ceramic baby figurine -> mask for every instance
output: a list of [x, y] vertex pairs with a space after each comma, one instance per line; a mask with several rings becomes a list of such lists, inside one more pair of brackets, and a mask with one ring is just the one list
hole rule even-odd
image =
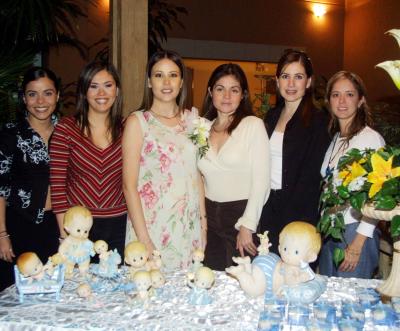
[[136, 286], [137, 291], [137, 295], [139, 299], [143, 304], [144, 307], [147, 308], [149, 304], [149, 296], [150, 298], [149, 290], [152, 284], [152, 281], [151, 276], [149, 271], [140, 270], [135, 272], [133, 276], [133, 280]]
[[124, 251], [125, 259], [125, 263], [130, 266], [129, 271], [129, 276], [130, 280], [134, 280], [134, 276], [136, 272], [143, 270], [147, 271], [148, 269], [147, 265], [149, 254], [144, 244], [138, 241], [133, 241], [127, 244]]
[[190, 278], [194, 278], [194, 275], [199, 268], [203, 266], [204, 255], [204, 251], [203, 250], [198, 248], [199, 249], [195, 249], [192, 254], [192, 261], [190, 267], [189, 265], [189, 270], [188, 275]]
[[279, 239], [279, 245], [278, 249], [281, 256], [281, 260], [276, 254], [270, 253], [258, 256], [251, 262], [249, 257], [242, 258], [234, 256], [233, 260], [239, 265], [227, 268], [226, 272], [234, 276], [238, 279], [243, 290], [249, 295], [255, 297], [264, 294], [266, 299], [276, 296], [283, 296], [288, 300], [293, 302], [308, 303], [315, 301], [323, 292], [326, 288], [326, 279], [321, 276], [316, 277], [307, 264], [316, 261], [321, 245], [321, 237], [314, 226], [305, 222], [292, 222], [285, 227], [280, 234]]
[[121, 262], [121, 257], [115, 248], [114, 251], [108, 250], [108, 244], [103, 240], [97, 240], [94, 244], [94, 248], [95, 252], [99, 255], [99, 263], [98, 267], [97, 272], [100, 276], [109, 277], [113, 277], [117, 274], [118, 270], [118, 266]]
[[164, 276], [159, 269], [152, 269], [150, 272], [151, 279], [152, 283], [152, 290], [153, 294], [158, 295], [162, 293], [162, 287], [163, 287], [165, 283], [165, 279]]
[[188, 286], [192, 288], [189, 296], [189, 303], [195, 305], [204, 305], [212, 303], [212, 299], [208, 292], [208, 289], [211, 288], [214, 282], [215, 278], [213, 271], [209, 267], [200, 266], [194, 275], [194, 280], [192, 284], [191, 276], [189, 274], [188, 277], [189, 279]]
[[77, 291], [78, 296], [85, 299], [90, 299], [92, 295], [92, 290], [89, 284], [87, 283], [83, 283], [78, 286]]
[[83, 276], [88, 272], [90, 261], [90, 257], [95, 255], [93, 248], [93, 242], [88, 239], [90, 229], [91, 229], [93, 222], [92, 216], [90, 212], [87, 208], [80, 206], [74, 206], [65, 213], [64, 220], [64, 228], [68, 234], [61, 244], [58, 250], [61, 256], [65, 261], [66, 268], [65, 275], [66, 278], [72, 278], [75, 265], [77, 264], [81, 275]]
[[45, 269], [43, 264], [37, 255], [33, 252], [25, 252], [20, 255], [17, 260], [17, 266], [20, 273], [26, 278], [27, 278], [29, 283], [36, 280], [42, 280], [45, 275]]
[[260, 244], [257, 248], [259, 255], [267, 255], [269, 252], [269, 248], [272, 244], [269, 242], [268, 235], [268, 231], [266, 231], [262, 234], [257, 234], [257, 238], [258, 236], [260, 240]]

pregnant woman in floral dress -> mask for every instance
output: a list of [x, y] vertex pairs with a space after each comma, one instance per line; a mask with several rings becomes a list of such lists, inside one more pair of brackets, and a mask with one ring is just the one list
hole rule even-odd
[[[128, 242], [136, 238], [145, 244], [150, 253], [155, 249], [161, 252], [162, 262], [167, 269], [186, 268], [190, 262], [192, 250], [206, 244], [201, 235], [200, 210], [204, 210], [204, 202], [201, 179], [197, 170], [196, 147], [188, 137], [187, 127], [193, 115], [189, 110], [182, 111], [185, 97], [183, 82], [184, 68], [180, 57], [173, 52], [163, 51], [154, 54], [148, 63], [144, 101], [141, 107], [142, 111], [137, 111], [128, 117], [123, 138], [123, 175], [124, 191], [133, 228], [128, 224], [127, 238]], [[206, 224], [203, 227], [205, 233]]]

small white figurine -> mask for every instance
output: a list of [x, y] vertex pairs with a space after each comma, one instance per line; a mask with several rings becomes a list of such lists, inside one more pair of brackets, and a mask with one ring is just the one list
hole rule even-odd
[[19, 271], [23, 277], [27, 278], [29, 283], [36, 280], [42, 280], [45, 276], [45, 272], [46, 270], [43, 264], [35, 252], [25, 252], [20, 255], [17, 260], [17, 266]]
[[239, 265], [227, 268], [226, 272], [234, 276], [238, 279], [243, 290], [250, 296], [255, 297], [264, 294], [266, 299], [275, 296], [283, 296], [290, 301], [308, 303], [315, 301], [323, 292], [326, 287], [326, 280], [322, 276], [316, 277], [312, 271], [308, 264], [316, 260], [321, 246], [321, 238], [314, 225], [304, 222], [292, 222], [284, 227], [279, 236], [279, 251], [281, 258], [272, 253], [257, 256], [251, 264], [250, 257], [234, 257], [233, 260]]
[[150, 272], [151, 279], [152, 283], [152, 293], [156, 295], [160, 295], [162, 292], [162, 287], [164, 286], [165, 282], [165, 278], [164, 276], [159, 269], [152, 269]]
[[147, 265], [147, 270], [160, 269], [162, 268], [162, 264], [161, 253], [157, 250], [153, 250], [152, 254], [151, 259], [148, 260]]
[[208, 291], [212, 286], [215, 280], [215, 276], [212, 270], [208, 267], [200, 266], [194, 275], [194, 279], [192, 283], [191, 275], [188, 275], [189, 282], [188, 280], [187, 285], [191, 287], [191, 291], [189, 295], [189, 303], [193, 305], [204, 305], [212, 303], [212, 299]]
[[149, 254], [144, 244], [138, 241], [133, 241], [127, 244], [124, 251], [125, 259], [125, 263], [130, 266], [129, 271], [129, 276], [130, 280], [134, 280], [134, 276], [136, 272], [141, 271], [148, 271], [147, 262], [148, 262]]
[[88, 239], [89, 233], [93, 223], [93, 219], [91, 213], [87, 208], [80, 206], [74, 206], [65, 213], [64, 220], [64, 228], [68, 234], [68, 235], [61, 243], [58, 250], [62, 258], [65, 262], [66, 267], [65, 278], [72, 278], [75, 265], [78, 264], [81, 276], [85, 275], [88, 271], [90, 263], [90, 257], [95, 255], [93, 248], [93, 242]]
[[147, 308], [149, 304], [149, 300], [150, 296], [149, 290], [152, 284], [152, 281], [151, 276], [149, 271], [148, 271], [141, 270], [136, 272], [133, 276], [133, 280], [136, 286], [137, 291], [137, 295], [139, 299], [143, 304], [144, 308]]
[[92, 290], [89, 284], [87, 283], [83, 283], [78, 286], [77, 291], [78, 296], [82, 298], [87, 299], [91, 298], [92, 294]]
[[189, 270], [188, 275], [190, 278], [194, 278], [194, 274], [196, 273], [199, 268], [203, 266], [204, 255], [204, 251], [202, 249], [198, 248], [194, 250], [192, 254], [192, 261], [190, 267], [189, 265]]
[[99, 263], [98, 268], [96, 273], [101, 276], [108, 277], [113, 277], [117, 274], [118, 270], [118, 266], [121, 262], [121, 257], [115, 248], [114, 251], [108, 250], [108, 244], [103, 240], [97, 240], [94, 244], [94, 248], [95, 252], [99, 255]]
[[259, 255], [267, 255], [269, 252], [269, 248], [272, 244], [269, 241], [268, 235], [268, 231], [266, 231], [262, 234], [257, 234], [257, 238], [258, 236], [260, 240], [260, 244], [257, 248]]

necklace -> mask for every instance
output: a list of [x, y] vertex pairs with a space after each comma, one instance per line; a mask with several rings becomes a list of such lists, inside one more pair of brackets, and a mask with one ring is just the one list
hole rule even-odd
[[337, 150], [334, 154], [335, 147], [340, 134], [338, 133], [335, 138], [331, 152], [329, 157], [327, 166], [326, 171], [326, 177], [327, 177], [332, 174], [335, 167], [336, 166], [331, 166], [331, 164], [336, 157], [343, 149], [345, 145], [346, 140], [342, 140], [339, 145]]
[[151, 109], [150, 108], [150, 112], [157, 117], [164, 118], [164, 119], [168, 119], [168, 120], [176, 118], [180, 113], [179, 110], [172, 116], [166, 116], [158, 113]]

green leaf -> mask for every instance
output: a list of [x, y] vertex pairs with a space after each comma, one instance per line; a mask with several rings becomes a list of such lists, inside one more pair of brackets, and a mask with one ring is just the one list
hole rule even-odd
[[397, 205], [396, 201], [393, 197], [389, 196], [380, 196], [376, 201], [376, 205], [374, 206], [378, 209], [385, 210], [391, 210]]
[[400, 215], [397, 215], [393, 217], [391, 221], [391, 236], [394, 237], [400, 236]]
[[340, 228], [334, 227], [335, 228], [331, 228], [331, 235], [333, 239], [334, 237], [334, 239], [342, 241], [343, 237], [342, 236], [342, 232]]
[[336, 267], [337, 269], [338, 267], [344, 259], [345, 258], [345, 254], [344, 249], [340, 248], [335, 248], [333, 252], [333, 260]]
[[359, 211], [361, 210], [367, 200], [368, 197], [366, 192], [360, 192], [350, 197], [350, 203], [353, 208]]
[[380, 192], [382, 196], [391, 195], [395, 195], [399, 190], [399, 182], [397, 178], [392, 178], [384, 183]]
[[337, 191], [338, 191], [340, 197], [344, 199], [348, 199], [350, 196], [349, 192], [348, 191], [347, 187], [342, 186], [338, 186], [340, 187], [337, 187]]

